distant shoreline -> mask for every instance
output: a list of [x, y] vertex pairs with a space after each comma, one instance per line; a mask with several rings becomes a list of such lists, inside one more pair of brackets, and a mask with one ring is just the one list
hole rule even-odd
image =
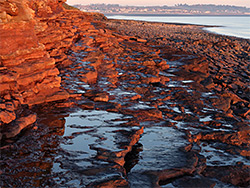
[[101, 13], [104, 14], [106, 16], [157, 16], [155, 17], [160, 16], [162, 17], [167, 16], [173, 16], [173, 17], [177, 16], [190, 17], [197, 16], [201, 16], [205, 17], [206, 16], [210, 17], [211, 15], [211, 17], [215, 16], [224, 17], [235, 17], [233, 16], [241, 17], [245, 16], [250, 17], [250, 15], [246, 14], [248, 15], [224, 15], [208, 14], [209, 15], [201, 14], [191, 14], [193, 15], [187, 14], [136, 14], [130, 13], [132, 14], [119, 13], [109, 14], [111, 13], [105, 14], [107, 13]]
[[[181, 16], [175, 16], [162, 16], [153, 15], [155, 16], [146, 15], [148, 16], [131, 15], [125, 16], [127, 15], [105, 15], [109, 19], [135, 20], [136, 21], [145, 21], [150, 22], [170, 24], [181, 25], [186, 26], [184, 25], [200, 26], [204, 28], [204, 31], [218, 34], [232, 36], [247, 39], [249, 39], [249, 35], [246, 34], [250, 32], [247, 29], [248, 24], [247, 24], [250, 17], [248, 16], [214, 16]], [[236, 27], [238, 23], [243, 23], [245, 27], [241, 26], [239, 26], [239, 32], [237, 27]], [[203, 20], [204, 18], [205, 22], [200, 20]], [[233, 26], [232, 24], [231, 22], [233, 22]]]
[[[223, 27], [225, 26], [215, 25], [208, 25], [196, 24], [186, 23], [170, 22], [164, 22], [160, 21], [162, 22], [153, 21], [137, 20], [130, 20], [122, 19], [121, 21], [132, 21], [139, 22], [144, 23], [142, 22], [153, 24], [162, 24], [173, 25], [186, 26], [190, 25], [191, 26], [196, 26], [204, 28], [213, 27]], [[119, 19], [108, 18], [108, 20], [120, 21], [121, 20]]]

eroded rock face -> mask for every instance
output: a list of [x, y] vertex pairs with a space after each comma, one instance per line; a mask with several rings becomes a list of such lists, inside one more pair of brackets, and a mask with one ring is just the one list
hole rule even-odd
[[[29, 3], [36, 3], [41, 2], [49, 7], [56, 6], [58, 2], [30, 1], [25, 0], [21, 1], [13, 0], [9, 1], [5, 0], [1, 0], [0, 3], [0, 69], [0, 102], [3, 107], [0, 110], [0, 123], [1, 127], [14, 121], [19, 115], [15, 113], [20, 105], [27, 105], [31, 106], [36, 104], [68, 98], [68, 94], [60, 89], [61, 78], [58, 76], [59, 72], [55, 65], [55, 60], [46, 52], [45, 47], [42, 43], [40, 43], [36, 35], [35, 27], [39, 21], [34, 18], [36, 12], [29, 8]], [[14, 136], [20, 132], [21, 128], [19, 131], [15, 131], [15, 134], [10, 134]], [[52, 8], [50, 14], [51, 14], [57, 11]], [[8, 108], [11, 104], [12, 108]]]
[[28, 21], [33, 19], [33, 15], [34, 11], [31, 9], [29, 7], [26, 0], [20, 0], [22, 1], [16, 0], [1, 0], [0, 3], [0, 23], [4, 23], [22, 21]]
[[65, 0], [42, 0], [44, 1], [38, 0], [28, 0], [28, 4], [30, 8], [32, 8], [35, 12], [36, 17], [46, 17], [51, 16], [60, 12], [64, 10], [62, 6], [63, 3], [67, 1]]

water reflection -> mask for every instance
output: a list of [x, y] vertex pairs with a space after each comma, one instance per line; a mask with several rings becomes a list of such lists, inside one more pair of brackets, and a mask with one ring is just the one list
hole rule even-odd
[[121, 126], [129, 120], [129, 116], [125, 116], [121, 114], [94, 110], [89, 111], [80, 110], [70, 114], [54, 116], [42, 117], [38, 123], [38, 130], [31, 129], [27, 130], [9, 150], [3, 150], [1, 154], [1, 166], [2, 172], [0, 185], [3, 187], [13, 186], [30, 187], [58, 186], [63, 187], [78, 187], [90, 185], [96, 182], [110, 181], [110, 180], [118, 177], [122, 178], [126, 173], [122, 167], [125, 163], [124, 158], [127, 153], [131, 150], [133, 145], [140, 139], [140, 127], [127, 127]]
[[1, 169], [2, 173], [0, 176], [1, 180], [0, 183], [1, 187], [42, 187], [46, 185], [52, 186], [56, 183], [50, 178], [53, 166], [53, 162], [58, 151], [60, 137], [64, 134], [64, 127], [65, 121], [64, 116], [50, 116], [49, 119], [42, 119], [38, 124], [38, 130], [30, 129], [22, 134], [14, 144], [9, 144], [10, 148], [5, 150], [1, 150]]

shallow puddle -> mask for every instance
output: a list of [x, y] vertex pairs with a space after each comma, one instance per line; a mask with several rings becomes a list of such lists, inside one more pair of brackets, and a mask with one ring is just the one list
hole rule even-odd
[[148, 127], [144, 129], [144, 133], [140, 139], [140, 143], [143, 147], [143, 151], [139, 153], [140, 159], [139, 161], [131, 171], [132, 174], [137, 171], [156, 170], [168, 169], [182, 167], [186, 165], [186, 154], [181, 151], [180, 148], [188, 144], [188, 141], [183, 138], [184, 134], [177, 130], [172, 127]]

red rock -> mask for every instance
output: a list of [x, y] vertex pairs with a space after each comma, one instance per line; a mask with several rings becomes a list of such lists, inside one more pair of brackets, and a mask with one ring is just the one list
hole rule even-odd
[[132, 97], [131, 96], [131, 100], [136, 100], [141, 98], [141, 95], [136, 95]]
[[13, 103], [11, 102], [5, 102], [6, 110], [9, 111], [14, 111], [15, 109], [15, 107]]
[[106, 94], [101, 94], [97, 95], [95, 98], [94, 96], [94, 101], [97, 102], [108, 102], [109, 100], [109, 96]]
[[17, 49], [15, 53], [10, 54], [6, 56], [2, 56], [3, 61], [3, 65], [7, 67], [14, 67], [23, 63], [27, 60], [31, 59], [35, 60], [33, 59], [39, 58], [39, 60], [45, 56], [47, 56], [47, 52], [43, 51], [45, 50], [43, 45], [39, 44], [37, 45], [39, 46], [32, 48], [31, 48], [24, 50], [19, 50]]
[[161, 78], [159, 77], [152, 77], [144, 79], [145, 82], [148, 83], [156, 83], [161, 82]]
[[247, 157], [250, 157], [250, 151], [248, 150], [242, 150], [240, 153], [240, 155]]
[[20, 23], [15, 23], [1, 24], [0, 27], [0, 41], [1, 39], [0, 46], [0, 55], [3, 59], [7, 59], [7, 55], [10, 56], [15, 54], [19, 55], [17, 54], [27, 53], [29, 48], [36, 48], [38, 43], [38, 40], [35, 35], [34, 26], [34, 22], [22, 22]]
[[[0, 84], [0, 94], [5, 93], [10, 90], [11, 90], [11, 85], [8, 83], [3, 83], [5, 84]], [[12, 85], [13, 85], [13, 84], [12, 83]]]
[[39, 127], [35, 126], [34, 125], [33, 130], [38, 130], [38, 128]]
[[102, 148], [96, 148], [98, 153], [98, 154], [97, 158], [105, 161], [114, 162], [121, 166], [124, 166], [125, 162], [125, 158], [126, 154], [130, 152], [131, 151], [133, 146], [139, 141], [140, 137], [143, 133], [144, 131], [144, 127], [142, 127], [138, 130], [136, 130], [132, 132], [129, 138], [129, 140], [128, 144], [126, 144], [121, 151], [113, 152], [110, 151]]
[[4, 103], [0, 103], [0, 109], [6, 109], [6, 107]]
[[5, 111], [1, 111], [0, 114], [0, 121], [2, 121], [2, 122], [7, 124], [11, 122], [16, 119], [16, 114], [12, 111], [13, 112]]
[[[55, 60], [51, 58], [45, 57], [42, 58], [35, 61], [26, 62], [14, 67], [11, 67], [10, 70], [11, 70], [18, 73], [20, 75], [24, 75], [28, 73], [32, 73], [41, 70], [45, 70], [50, 68], [54, 68], [55, 66]], [[17, 76], [13, 79], [15, 80]]]
[[124, 178], [120, 177], [114, 177], [112, 180], [112, 178], [108, 180], [104, 180], [104, 181], [91, 184], [88, 186], [87, 187], [105, 188], [110, 188], [125, 187], [129, 187], [129, 184], [128, 183]]
[[6, 74], [2, 73], [2, 75], [0, 72], [1, 76], [0, 79], [0, 83], [12, 82], [16, 80], [18, 76], [18, 74], [13, 72], [7, 72]]
[[91, 84], [96, 83], [97, 78], [98, 74], [96, 71], [91, 71], [86, 74], [85, 75], [86, 79], [87, 77], [87, 82]]
[[145, 66], [155, 66], [157, 64], [152, 60], [150, 61], [144, 61], [143, 64]]
[[37, 81], [41, 81], [45, 78], [49, 76], [55, 76], [59, 74], [59, 72], [57, 68], [55, 68], [53, 69], [43, 70], [43, 71], [35, 73], [31, 73], [30, 75], [26, 75], [21, 77], [17, 80], [17, 84], [20, 86], [27, 86], [31, 84], [31, 83], [35, 83]]
[[138, 120], [143, 121], [147, 121], [152, 120], [152, 121], [156, 120], [156, 121], [161, 119], [163, 118], [162, 113], [160, 110], [156, 109], [149, 109], [151, 110], [146, 110], [130, 111], [126, 111], [126, 113], [128, 113], [136, 117]]
[[169, 63], [168, 65], [167, 62], [164, 60], [161, 61], [161, 62], [157, 64], [157, 66], [164, 70], [167, 69], [169, 69], [170, 65], [169, 67]]
[[246, 111], [243, 115], [245, 118], [249, 113], [250, 115], [250, 109]]
[[6, 94], [2, 97], [6, 100], [11, 100], [12, 98], [10, 94], [8, 93], [9, 94]]
[[19, 118], [19, 119], [15, 121], [14, 125], [9, 125], [8, 127], [4, 128], [8, 130], [3, 133], [7, 139], [8, 138], [14, 137], [20, 133], [23, 129], [32, 124], [35, 123], [36, 119], [36, 115], [32, 114], [26, 117]]
[[38, 17], [45, 17], [52, 16], [52, 15], [63, 11], [65, 9], [62, 6], [63, 3], [67, 1], [65, 0], [42, 0], [44, 1], [36, 0], [30, 0], [29, 3], [29, 7], [30, 7], [35, 11], [35, 15]]
[[244, 156], [249, 156], [249, 153], [247, 149], [250, 147], [250, 141], [249, 143], [250, 137], [250, 130], [247, 126], [246, 128], [241, 128], [242, 130], [232, 133], [218, 132], [203, 134], [201, 134], [201, 133], [194, 136], [188, 141], [192, 142], [196, 142], [200, 140], [207, 141], [213, 141], [225, 143], [229, 145], [238, 146], [237, 153], [239, 153], [243, 155]]
[[59, 88], [61, 85], [61, 78], [59, 77], [46, 77], [41, 83], [37, 83], [34, 87], [33, 90], [36, 94], [37, 93], [40, 91], [41, 91], [54, 88]]
[[217, 107], [217, 108], [226, 112], [227, 111], [228, 111], [231, 106], [231, 98], [229, 97], [219, 97], [221, 98], [213, 99], [212, 98], [213, 104], [213, 105]]
[[[0, 25], [0, 55], [2, 62], [2, 66], [6, 67], [5, 69], [1, 69], [0, 76], [0, 94], [2, 95], [10, 92], [14, 98], [9, 100], [16, 99], [15, 105], [7, 106], [8, 110], [16, 109], [21, 104], [35, 104], [57, 100], [65, 99], [69, 96], [68, 94], [59, 90], [61, 80], [58, 76], [59, 72], [57, 68], [55, 68], [55, 60], [51, 58], [45, 50], [44, 45], [39, 43], [35, 28], [38, 29], [38, 20], [34, 19], [33, 11], [27, 6], [26, 2], [22, 1], [14, 1], [13, 6], [5, 6], [4, 11], [8, 12], [9, 9], [17, 7], [18, 10], [15, 16], [12, 13], [9, 18], [5, 23]], [[42, 1], [30, 0], [28, 3], [31, 7], [35, 9], [36, 16], [40, 16], [43, 14], [47, 16], [57, 13], [63, 10], [62, 5], [63, 1], [53, 0], [46, 0], [46, 2]], [[11, 118], [4, 119], [4, 122], [10, 123], [10, 119], [14, 121], [14, 114]], [[38, 99], [34, 99], [37, 95]], [[55, 95], [53, 97], [53, 91]]]
[[18, 8], [16, 4], [12, 2], [2, 1], [4, 2], [0, 2], [0, 12], [3, 12], [4, 11], [8, 14], [12, 16], [17, 16], [18, 14]]
[[28, 104], [30, 106], [37, 104], [41, 104], [42, 103], [55, 101], [67, 99], [70, 97], [69, 93], [65, 91], [61, 91], [61, 90], [57, 88], [54, 88], [46, 91], [42, 91], [37, 94], [31, 95], [30, 96], [25, 98], [24, 103], [24, 104]]
[[165, 83], [170, 81], [170, 78], [166, 77], [160, 77], [160, 81], [162, 84], [166, 84]]
[[148, 41], [145, 39], [139, 39], [138, 37], [137, 41], [139, 42], [146, 43]]
[[207, 167], [203, 173], [202, 174], [207, 177], [217, 178], [218, 179], [223, 182], [232, 184], [236, 186], [243, 187], [249, 187], [250, 175], [249, 170], [250, 172], [249, 166], [243, 165], [236, 165], [234, 166], [223, 166]]

